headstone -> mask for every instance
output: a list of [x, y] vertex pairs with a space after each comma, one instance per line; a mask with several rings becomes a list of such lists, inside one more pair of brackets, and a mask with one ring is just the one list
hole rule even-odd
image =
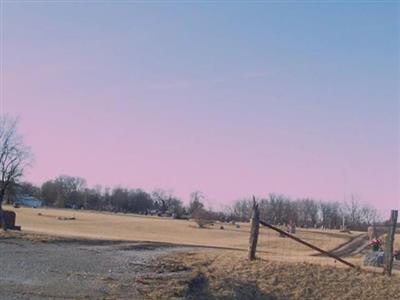
[[[21, 227], [15, 225], [16, 216], [15, 212], [11, 211], [7, 211], [3, 210], [3, 216], [4, 216], [7, 229], [14, 230], [21, 230]], [[0, 222], [0, 229], [1, 227], [2, 226]]]

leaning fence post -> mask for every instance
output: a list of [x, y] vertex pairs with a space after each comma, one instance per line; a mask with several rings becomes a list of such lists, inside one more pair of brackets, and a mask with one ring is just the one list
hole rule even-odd
[[384, 273], [389, 276], [391, 276], [392, 269], [393, 263], [393, 246], [395, 237], [398, 214], [398, 210], [391, 210], [391, 215], [388, 233], [386, 239], [385, 251], [384, 260]]
[[258, 239], [259, 229], [260, 216], [258, 204], [257, 204], [254, 195], [253, 198], [253, 203], [252, 210], [251, 225], [250, 232], [249, 247], [248, 256], [249, 260], [254, 260], [255, 258], [257, 243]]

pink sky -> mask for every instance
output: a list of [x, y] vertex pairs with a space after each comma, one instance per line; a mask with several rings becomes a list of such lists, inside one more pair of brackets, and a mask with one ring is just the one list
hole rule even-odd
[[[389, 9], [370, 7], [361, 15], [357, 9], [338, 10], [319, 7], [301, 7], [296, 11], [275, 5], [263, 10], [253, 6], [210, 7], [206, 5], [199, 9], [189, 6], [168, 7], [127, 4], [131, 10], [116, 6], [33, 5], [26, 11], [24, 4], [12, 5], [7, 3], [4, 10], [3, 43], [3, 101], [5, 113], [20, 117], [20, 128], [35, 156], [35, 163], [25, 178], [39, 184], [62, 174], [85, 177], [90, 185], [121, 186], [151, 190], [155, 188], [171, 189], [186, 201], [192, 191], [201, 190], [215, 208], [252, 194], [264, 196], [272, 192], [292, 196], [341, 201], [353, 193], [362, 201], [373, 204], [386, 215], [389, 209], [399, 208], [400, 185], [399, 60], [399, 30], [395, 25], [399, 17]], [[314, 21], [316, 16], [323, 16], [317, 27]], [[284, 23], [279, 16], [290, 16]]]

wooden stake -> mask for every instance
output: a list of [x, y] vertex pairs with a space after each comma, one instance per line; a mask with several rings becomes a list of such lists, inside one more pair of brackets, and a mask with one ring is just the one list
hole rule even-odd
[[249, 260], [254, 260], [255, 258], [256, 250], [258, 239], [259, 230], [260, 216], [258, 204], [257, 204], [254, 195], [253, 198], [253, 205], [252, 210], [251, 227], [250, 232], [249, 247], [248, 256]]
[[395, 236], [397, 221], [398, 215], [398, 211], [396, 210], [392, 210], [391, 213], [390, 223], [388, 233], [386, 239], [386, 243], [384, 251], [385, 252], [384, 259], [384, 273], [389, 276], [391, 276], [393, 264], [393, 248]]

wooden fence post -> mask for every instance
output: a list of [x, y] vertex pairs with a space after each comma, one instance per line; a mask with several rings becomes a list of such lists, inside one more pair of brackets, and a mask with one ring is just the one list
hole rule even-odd
[[389, 276], [391, 276], [393, 263], [393, 246], [395, 237], [398, 214], [398, 210], [393, 210], [392, 209], [391, 214], [389, 229], [387, 234], [386, 241], [384, 259], [384, 273]]
[[254, 260], [255, 258], [257, 244], [259, 231], [260, 216], [258, 204], [257, 204], [254, 195], [253, 197], [253, 205], [252, 210], [251, 225], [250, 232], [249, 247], [248, 256], [249, 260]]

